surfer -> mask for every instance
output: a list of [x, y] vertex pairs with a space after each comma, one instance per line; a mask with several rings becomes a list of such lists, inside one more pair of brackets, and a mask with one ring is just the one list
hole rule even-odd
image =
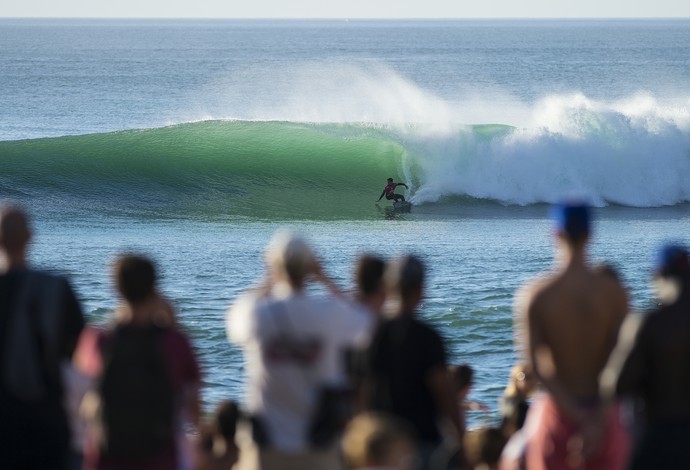
[[391, 200], [395, 203], [399, 201], [404, 202], [406, 201], [403, 195], [397, 194], [395, 192], [396, 187], [401, 185], [408, 189], [408, 186], [404, 183], [398, 183], [394, 182], [393, 178], [388, 178], [387, 181], [387, 185], [386, 185], [377, 201], [380, 201], [385, 194], [386, 199]]

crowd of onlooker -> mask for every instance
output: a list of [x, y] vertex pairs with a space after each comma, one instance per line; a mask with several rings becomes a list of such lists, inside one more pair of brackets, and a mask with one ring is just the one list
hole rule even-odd
[[615, 270], [608, 266], [590, 266], [586, 257], [591, 224], [588, 205], [568, 202], [552, 209], [557, 250], [555, 267], [519, 290], [515, 297], [518, 364], [506, 376], [507, 385], [498, 405], [500, 417], [494, 424], [468, 429], [466, 413], [490, 408], [469, 398], [475, 372], [469, 364], [451, 364], [441, 334], [417, 314], [425, 293], [426, 267], [422, 259], [411, 254], [392, 261], [363, 254], [356, 264], [354, 294], [345, 294], [328, 277], [307, 240], [289, 232], [277, 232], [265, 252], [266, 273], [263, 279], [233, 302], [226, 315], [227, 337], [245, 356], [245, 393], [241, 404], [228, 400], [205, 414], [200, 405], [201, 372], [191, 342], [177, 321], [173, 305], [158, 289], [156, 267], [146, 255], [122, 254], [113, 266], [112, 278], [121, 299], [108, 329], [89, 327], [70, 283], [62, 277], [31, 269], [26, 260], [32, 232], [26, 211], [9, 204], [0, 208], [0, 467], [11, 469], [496, 469], [685, 468], [690, 466], [690, 266], [688, 251], [678, 243], [663, 246], [655, 259], [653, 284], [659, 299], [658, 307], [644, 315], [629, 312], [628, 295]]

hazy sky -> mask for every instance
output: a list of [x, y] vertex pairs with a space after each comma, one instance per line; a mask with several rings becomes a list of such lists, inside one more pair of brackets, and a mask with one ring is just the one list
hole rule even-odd
[[567, 18], [690, 17], [690, 0], [478, 0], [261, 0], [0, 0], [0, 17], [21, 17], [162, 18]]

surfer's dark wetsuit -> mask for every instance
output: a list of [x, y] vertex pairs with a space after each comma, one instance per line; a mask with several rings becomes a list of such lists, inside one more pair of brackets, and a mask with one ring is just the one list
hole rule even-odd
[[392, 182], [392, 179], [388, 179], [389, 182], [384, 189], [378, 200], [379, 202], [385, 194], [386, 200], [393, 200], [394, 203], [400, 201], [405, 202], [405, 199], [403, 195], [397, 194], [394, 192], [396, 187], [400, 185], [404, 186], [407, 189], [409, 189], [407, 185], [403, 183], [398, 183]]

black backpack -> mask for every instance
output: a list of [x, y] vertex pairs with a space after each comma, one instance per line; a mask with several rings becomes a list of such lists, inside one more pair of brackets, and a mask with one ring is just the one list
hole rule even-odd
[[101, 402], [101, 424], [103, 432], [101, 444], [101, 454], [113, 457], [140, 458], [155, 455], [174, 443], [175, 431], [175, 395], [169, 371], [163, 355], [161, 338], [164, 329], [154, 326], [141, 327], [127, 326], [118, 326], [113, 331], [103, 350], [103, 373], [100, 380], [99, 387]]

